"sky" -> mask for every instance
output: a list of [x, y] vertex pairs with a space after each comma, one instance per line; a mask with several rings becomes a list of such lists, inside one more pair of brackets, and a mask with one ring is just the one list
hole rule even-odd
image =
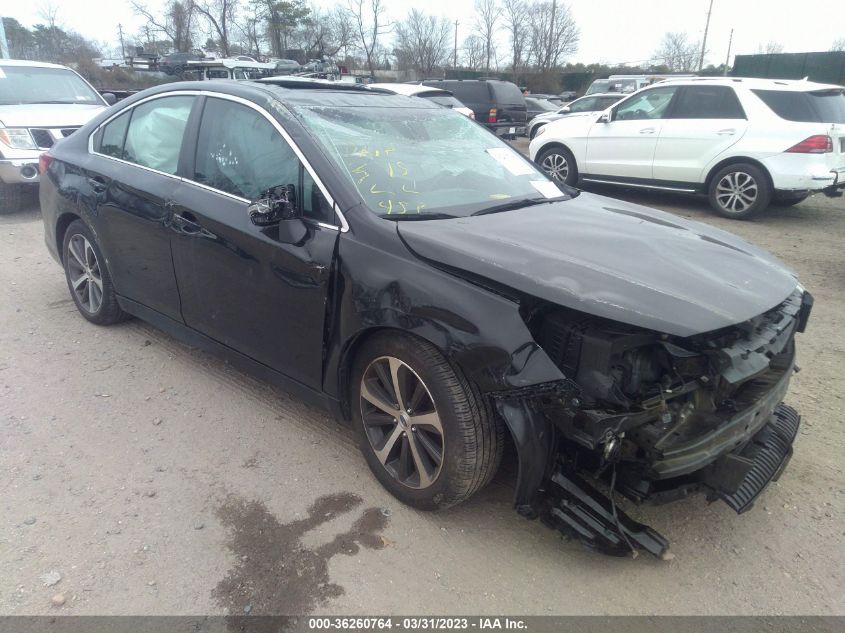
[[[581, 30], [579, 51], [566, 62], [636, 63], [650, 60], [666, 31], [686, 32], [696, 42], [702, 37], [710, 0], [569, 0], [568, 4]], [[845, 37], [845, 22], [828, 18], [840, 0], [714, 0], [708, 38], [706, 62], [718, 65], [726, 60], [731, 29], [734, 29], [732, 55], [758, 52], [758, 47], [772, 41], [780, 43], [786, 52], [826, 51], [837, 38]], [[77, 31], [87, 38], [113, 45], [117, 42], [118, 23], [131, 35], [137, 33], [144, 20], [135, 15], [128, 0], [51, 0], [58, 9], [59, 26]], [[452, 22], [458, 20], [458, 42], [471, 33], [474, 21], [473, 0], [387, 0], [389, 18], [399, 21], [414, 7], [430, 13], [446, 16]], [[43, 21], [38, 11], [48, 0], [32, 0], [27, 2], [0, 0], [0, 15], [14, 18], [28, 27]], [[505, 32], [498, 35], [503, 53], [508, 44]], [[164, 6], [164, 0], [147, 0], [148, 7]], [[322, 6], [335, 4], [334, 0], [311, 0]]]

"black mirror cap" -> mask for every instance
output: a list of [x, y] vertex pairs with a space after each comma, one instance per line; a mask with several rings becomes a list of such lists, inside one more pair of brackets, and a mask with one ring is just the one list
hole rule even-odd
[[109, 106], [114, 105], [117, 101], [116, 95], [110, 92], [106, 92], [101, 94], [103, 98]]

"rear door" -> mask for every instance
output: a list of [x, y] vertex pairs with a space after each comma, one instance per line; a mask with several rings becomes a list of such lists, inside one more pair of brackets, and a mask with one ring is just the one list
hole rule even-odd
[[704, 167], [722, 153], [740, 140], [747, 130], [748, 123], [745, 113], [733, 88], [727, 86], [709, 85], [697, 85], [680, 87], [667, 118], [663, 120], [654, 156], [653, 179], [680, 184], [696, 184], [701, 180]]
[[497, 121], [500, 123], [513, 123], [519, 133], [519, 128], [524, 127], [527, 120], [527, 110], [525, 100], [522, 93], [516, 85], [510, 82], [502, 81], [489, 81], [491, 91], [497, 110]]
[[642, 91], [626, 99], [610, 111], [609, 122], [596, 122], [591, 128], [588, 136], [585, 166], [581, 175], [607, 176], [616, 179], [650, 180], [653, 176], [652, 168], [655, 150], [664, 120], [664, 116], [668, 113], [678, 86], [666, 86]]
[[116, 290], [121, 295], [176, 320], [181, 321], [179, 297], [170, 250], [170, 227], [173, 217], [170, 202], [180, 182], [177, 170], [185, 128], [196, 96], [183, 94], [157, 97], [139, 104], [101, 127], [94, 136], [92, 159], [86, 167], [88, 184], [96, 193], [99, 230], [103, 233], [101, 240]]

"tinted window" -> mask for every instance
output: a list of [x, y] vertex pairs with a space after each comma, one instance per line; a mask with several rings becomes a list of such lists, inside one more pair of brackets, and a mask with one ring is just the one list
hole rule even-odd
[[762, 99], [766, 105], [780, 117], [789, 121], [802, 122], [845, 123], [845, 91], [837, 89], [823, 91], [807, 92], [772, 90], [752, 90], [752, 92]]
[[663, 87], [649, 90], [639, 93], [622, 102], [614, 112], [613, 120], [650, 120], [663, 118], [676, 91], [678, 87]]
[[578, 112], [586, 112], [593, 111], [597, 105], [598, 98], [594, 97], [588, 97], [577, 100], [569, 105], [569, 112], [577, 113]]
[[461, 101], [465, 103], [469, 102], [476, 103], [488, 103], [491, 99], [488, 85], [484, 82], [476, 81], [470, 81], [466, 82], [458, 81], [443, 82], [438, 86], [450, 90]]
[[95, 146], [95, 150], [106, 155], [118, 158], [123, 158], [123, 147], [131, 112], [126, 112], [111, 121], [100, 130], [99, 135], [99, 139]]
[[600, 97], [598, 105], [596, 110], [604, 110], [616, 103], [621, 99], [618, 97]]
[[279, 185], [297, 185], [299, 181], [299, 161], [291, 148], [271, 123], [260, 113], [249, 107], [226, 100], [209, 98], [205, 105], [199, 131], [194, 172], [194, 180], [219, 190], [248, 199], [257, 199], [262, 192]]
[[124, 147], [124, 158], [129, 161], [170, 174], [176, 174], [183, 134], [194, 100], [193, 96], [174, 96], [160, 98], [141, 104], [133, 109]]
[[508, 82], [490, 82], [490, 88], [495, 99], [498, 103], [511, 104], [524, 104], [523, 94], [515, 84]]
[[733, 89], [725, 86], [703, 86], [682, 87], [669, 118], [680, 119], [742, 119], [746, 118], [743, 110]]

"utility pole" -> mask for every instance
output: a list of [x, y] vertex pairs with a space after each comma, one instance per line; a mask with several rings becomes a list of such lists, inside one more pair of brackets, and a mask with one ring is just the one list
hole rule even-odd
[[731, 29], [730, 35], [729, 39], [728, 50], [725, 63], [723, 76], [727, 76], [730, 59], [734, 29]]
[[456, 18], [455, 23], [454, 42], [454, 55], [453, 68], [457, 69], [457, 58], [458, 36], [458, 28], [459, 22]]
[[703, 38], [698, 70], [700, 72], [702, 71], [706, 49], [706, 44], [708, 35], [709, 27], [712, 11], [713, 4], [713, 0], [710, 0], [709, 6]]
[[126, 57], [123, 32], [122, 25], [123, 24], [119, 24], [119, 37], [121, 45], [122, 57], [122, 62], [126, 62]]

